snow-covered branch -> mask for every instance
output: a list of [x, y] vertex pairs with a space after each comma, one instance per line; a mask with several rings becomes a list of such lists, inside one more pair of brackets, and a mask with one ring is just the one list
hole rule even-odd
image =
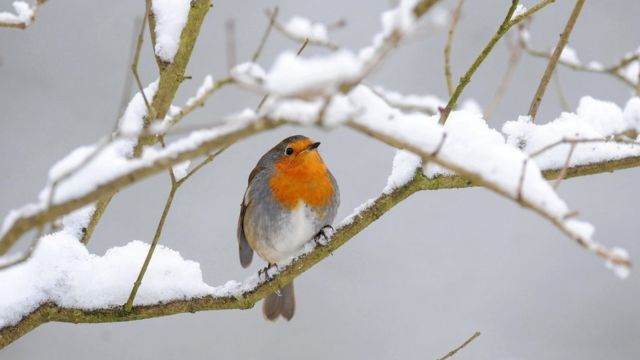
[[[384, 61], [401, 40], [415, 31], [417, 20], [438, 0], [405, 0], [382, 16], [383, 28], [371, 45], [356, 53], [344, 49], [308, 59], [289, 52], [279, 55], [268, 72], [254, 62], [236, 65], [230, 78], [215, 82], [208, 76], [194, 97], [181, 109], [171, 106], [210, 1], [204, 0], [173, 2], [154, 0], [150, 17], [155, 52], [161, 75], [133, 98], [119, 124], [117, 135], [106, 143], [78, 148], [51, 169], [48, 183], [37, 202], [10, 213], [0, 231], [0, 255], [6, 254], [23, 234], [62, 217], [63, 229], [43, 237], [31, 260], [0, 272], [0, 293], [12, 294], [0, 299], [0, 349], [40, 324], [50, 321], [81, 322], [127, 321], [186, 312], [250, 307], [319, 262], [416, 191], [481, 185], [539, 214], [587, 250], [605, 259], [618, 275], [625, 277], [631, 262], [624, 249], [608, 248], [592, 239], [593, 226], [576, 218], [576, 214], [558, 195], [546, 179], [571, 177], [640, 166], [640, 147], [634, 139], [622, 142], [610, 141], [612, 137], [640, 129], [640, 98], [632, 98], [624, 107], [584, 97], [575, 113], [562, 113], [559, 118], [544, 125], [533, 124], [527, 117], [505, 123], [501, 133], [489, 127], [479, 111], [454, 108], [463, 88], [493, 46], [509, 28], [553, 1], [544, 0], [527, 10], [513, 2], [502, 25], [456, 89], [444, 112], [449, 119], [443, 126], [438, 112], [445, 102], [431, 97], [408, 97], [378, 88], [376, 93], [361, 82]], [[310, 245], [288, 266], [280, 268], [268, 282], [255, 275], [242, 282], [232, 281], [214, 288], [203, 282], [198, 264], [183, 259], [176, 252], [159, 246], [151, 264], [148, 244], [137, 242], [109, 250], [104, 256], [94, 256], [78, 241], [100, 215], [99, 204], [121, 189], [170, 168], [174, 184], [190, 176], [183, 164], [197, 157], [204, 156], [244, 138], [286, 124], [326, 128], [346, 126], [399, 149], [387, 185], [378, 198], [366, 202], [340, 224], [325, 246]], [[160, 147], [153, 147], [171, 126], [198, 106], [220, 87], [233, 82], [270, 97], [258, 111], [246, 110], [229, 118], [221, 125], [196, 131]], [[292, 26], [296, 32], [321, 37], [322, 30], [308, 23]], [[140, 286], [141, 274], [134, 292], [130, 289], [145, 253], [146, 280]], [[103, 278], [98, 287], [92, 278], [98, 274]], [[158, 118], [149, 120], [149, 107]], [[153, 98], [148, 107], [144, 99]]]
[[312, 45], [323, 47], [333, 50], [337, 50], [339, 46], [330, 40], [328, 33], [328, 26], [321, 23], [314, 23], [306, 18], [296, 16], [291, 18], [283, 24], [274, 19], [274, 26], [277, 30], [290, 39], [299, 43], [306, 41]]
[[[155, 88], [144, 100], [146, 106], [142, 106], [141, 99], [133, 100], [122, 119], [119, 131], [130, 131], [131, 127], [140, 133], [137, 141], [130, 143], [131, 151], [128, 150], [126, 145], [121, 146], [120, 157], [139, 157], [142, 153], [144, 146], [155, 144], [160, 138], [149, 132], [150, 127], [155, 124], [156, 120], [163, 125], [165, 131], [197, 106], [201, 106], [197, 99], [187, 103], [185, 108], [170, 112], [172, 102], [184, 78], [185, 71], [201, 27], [203, 21], [210, 7], [210, 0], [184, 1], [146, 0], [146, 15], [149, 21], [152, 39], [160, 72]], [[109, 204], [113, 194], [105, 194], [96, 202], [91, 216], [86, 219], [85, 229], [81, 241], [86, 244], [91, 237], [95, 228]], [[137, 59], [139, 55], [143, 37], [144, 25], [140, 31], [135, 59], [132, 65], [132, 69], [140, 88], [142, 86], [137, 75]], [[212, 84], [212, 89], [202, 89], [203, 93], [208, 96], [226, 82]], [[151, 104], [147, 104], [147, 97], [152, 98]], [[5, 253], [0, 244], [0, 254]]]
[[25, 29], [31, 25], [35, 21], [37, 13], [41, 6], [48, 0], [36, 0], [36, 3], [32, 6], [23, 1], [13, 1], [13, 6], [15, 13], [7, 12], [0, 12], [0, 27], [10, 27], [14, 28]]
[[[242, 282], [230, 281], [221, 286], [213, 287], [204, 283], [198, 264], [184, 259], [176, 252], [161, 246], [157, 250], [131, 311], [124, 311], [122, 306], [126, 301], [140, 262], [148, 250], [148, 244], [134, 241], [122, 247], [110, 249], [102, 258], [89, 254], [86, 248], [67, 232], [62, 231], [45, 238], [30, 261], [0, 273], [0, 292], [12, 295], [0, 298], [0, 349], [34, 328], [49, 321], [85, 323], [128, 321], [195, 311], [251, 308], [257, 302], [328, 256], [398, 203], [420, 189], [424, 176], [418, 173], [415, 178], [394, 190], [368, 202], [340, 224], [326, 245], [314, 247], [313, 242], [289, 265], [272, 274], [270, 281], [265, 281], [256, 274]], [[57, 270], [44, 277], [34, 275], [43, 267]], [[98, 286], [92, 277], [100, 273], [102, 280]]]

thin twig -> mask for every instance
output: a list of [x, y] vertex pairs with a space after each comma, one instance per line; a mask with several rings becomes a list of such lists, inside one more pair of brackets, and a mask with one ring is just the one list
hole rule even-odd
[[[270, 96], [269, 94], [265, 94], [261, 99], [258, 104], [255, 111], [257, 114], [269, 97]], [[308, 44], [309, 42], [308, 38], [305, 38], [298, 50], [296, 54], [296, 56], [300, 56], [300, 55], [304, 50]]]
[[452, 19], [448, 33], [446, 44], [444, 50], [445, 74], [447, 85], [448, 92], [449, 96], [452, 96], [453, 88], [450, 59], [451, 46], [453, 41], [454, 35], [460, 16], [462, 7], [464, 3], [464, 0], [459, 0], [457, 5], [452, 15]]
[[576, 143], [572, 143], [571, 145], [564, 164], [553, 186], [555, 190], [556, 189], [557, 189], [564, 178], [570, 165], [570, 161], [574, 151], [577, 145]]
[[[218, 80], [215, 80], [210, 88], [209, 88], [198, 97], [189, 102], [184, 106], [175, 114], [172, 115], [166, 127], [171, 127], [179, 122], [186, 116], [199, 107], [204, 106], [206, 100], [220, 89], [228, 85], [235, 83], [235, 79], [229, 77]], [[151, 136], [158, 135], [158, 132], [152, 130], [144, 130], [140, 134], [149, 135]]]
[[[631, 54], [622, 58], [616, 64], [606, 67], [596, 67], [587, 65], [577, 64], [573, 62], [566, 61], [561, 58], [558, 60], [558, 64], [569, 68], [573, 70], [578, 71], [608, 75], [610, 75], [626, 84], [627, 85], [633, 88], [637, 86], [630, 80], [621, 74], [619, 71], [630, 64], [635, 61], [639, 61], [640, 57], [640, 54]], [[529, 44], [524, 44], [524, 50], [530, 55], [536, 57], [549, 59], [551, 55], [550, 53], [537, 49], [532, 48]]]
[[309, 39], [307, 38], [305, 38], [300, 47], [296, 53], [296, 56], [299, 56], [304, 50], [309, 43]]
[[571, 107], [568, 101], [566, 96], [560, 79], [560, 75], [558, 70], [557, 68], [554, 72], [553, 76], [552, 76], [561, 107], [564, 111], [570, 111]]
[[459, 351], [465, 347], [478, 337], [482, 334], [481, 333], [477, 331], [469, 338], [459, 346], [453, 350], [443, 357], [438, 359], [439, 360], [445, 360], [450, 358], [456, 354]]
[[144, 31], [146, 27], [147, 19], [150, 13], [151, 4], [151, 0], [145, 0], [145, 12], [143, 20], [138, 35], [136, 48], [133, 60], [131, 64], [131, 70], [134, 76], [136, 83], [144, 101], [145, 105], [147, 109], [147, 117], [155, 120], [155, 112], [153, 108], [148, 100], [144, 91], [144, 88], [139, 77], [138, 70], [138, 65], [141, 49], [144, 39]]
[[236, 48], [236, 41], [235, 20], [232, 18], [230, 18], [225, 21], [225, 30], [227, 61], [227, 70], [231, 70], [237, 63]]
[[550, 80], [553, 74], [558, 61], [567, 42], [583, 6], [585, 0], [576, 0], [576, 3], [554, 50], [548, 62], [545, 70], [530, 106], [529, 113], [532, 122], [534, 122], [539, 107], [541, 103]]
[[512, 19], [512, 16], [518, 4], [518, 0], [512, 0], [512, 3], [503, 21], [496, 32], [481, 52], [461, 78], [448, 103], [441, 113], [439, 124], [443, 125], [446, 121], [451, 111], [457, 106], [457, 102], [460, 96], [476, 71], [492, 50], [495, 45], [500, 39], [509, 29], [549, 4], [556, 0], [542, 0], [522, 14]]
[[627, 140], [612, 136], [613, 137], [601, 138], [580, 139], [564, 138], [549, 144], [534, 152], [530, 154], [530, 157], [534, 158], [551, 149], [563, 144], [570, 144], [593, 143], [612, 143], [628, 145], [635, 146], [640, 146], [640, 142], [632, 140]]
[[124, 307], [125, 312], [129, 312], [133, 306], [133, 302], [148, 266], [163, 230], [164, 224], [173, 200], [176, 190], [177, 192], [178, 186], [172, 176], [172, 185], [159, 222], [156, 228], [153, 240], [150, 246], [146, 257], [131, 291], [127, 301]]
[[519, 179], [517, 190], [516, 198], [515, 200], [520, 203], [523, 199], [522, 195], [522, 191], [526, 175], [526, 171], [528, 163], [529, 158], [528, 157], [524, 159], [521, 172]]
[[265, 44], [272, 29], [279, 12], [279, 8], [276, 6], [270, 16], [270, 20], [268, 25], [260, 41], [258, 46], [251, 59], [251, 62], [255, 63], [257, 61], [261, 54]]
[[507, 67], [501, 79], [498, 87], [494, 96], [489, 104], [486, 108], [483, 117], [485, 120], [489, 120], [506, 94], [508, 88], [512, 82], [515, 71], [520, 60], [523, 51], [521, 46], [517, 45], [518, 41], [516, 39], [516, 44], [512, 45], [511, 48], [510, 55]]
[[[172, 168], [169, 169], [169, 173], [171, 181], [171, 188], [163, 209], [162, 215], [156, 228], [155, 234], [137, 278], [134, 283], [127, 301], [123, 308], [127, 312], [131, 311], [135, 297], [140, 286], [160, 238], [164, 227], [164, 225], [176, 193], [180, 187], [182, 185], [194, 174], [204, 166], [210, 162], [221, 153], [229, 147], [228, 143], [214, 153], [209, 156], [195, 167], [184, 177], [178, 180], [175, 175]], [[160, 139], [160, 141], [164, 147], [164, 140]]]
[[[131, 94], [133, 78], [131, 73], [129, 71], [125, 71], [125, 76], [123, 90], [117, 115], [118, 118], [122, 116], [131, 98]], [[130, 57], [128, 63], [129, 64], [133, 63], [136, 52], [139, 52], [137, 45], [137, 40], [139, 36], [137, 29], [143, 26], [142, 24], [143, 20], [139, 17], [135, 17], [134, 21], [132, 35], [130, 53], [129, 51]], [[127, 70], [130, 70], [130, 65], [129, 65]]]
[[37, 232], [31, 241], [29, 246], [22, 254], [18, 255], [14, 258], [6, 262], [0, 263], [0, 270], [14, 266], [24, 262], [31, 258], [41, 239], [44, 233], [45, 224], [41, 224], [38, 228]]
[[218, 150], [212, 154], [209, 155], [202, 161], [197, 165], [190, 170], [184, 177], [177, 181], [178, 184], [181, 185], [185, 182], [193, 175], [204, 166], [213, 160], [230, 146], [233, 145], [230, 143], [225, 145], [224, 145]]

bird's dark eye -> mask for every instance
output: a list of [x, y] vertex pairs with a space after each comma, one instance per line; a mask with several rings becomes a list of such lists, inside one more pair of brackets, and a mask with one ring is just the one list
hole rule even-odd
[[288, 146], [285, 150], [285, 154], [288, 155], [292, 155], [294, 151], [293, 148], [289, 147]]

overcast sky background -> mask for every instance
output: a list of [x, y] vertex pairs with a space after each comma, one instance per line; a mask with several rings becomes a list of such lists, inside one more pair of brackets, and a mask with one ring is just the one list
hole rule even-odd
[[[262, 317], [260, 305], [249, 311], [213, 311], [117, 324], [79, 325], [52, 323], [41, 326], [0, 352], [0, 359], [66, 358], [119, 359], [301, 359], [432, 359], [442, 356], [477, 330], [483, 334], [455, 359], [636, 359], [640, 351], [640, 281], [636, 269], [624, 282], [605, 269], [602, 260], [584, 251], [545, 220], [482, 188], [419, 193], [404, 201], [334, 254], [296, 280], [298, 309], [292, 322], [267, 323]], [[78, 146], [95, 141], [110, 131], [117, 116], [128, 62], [134, 18], [144, 12], [144, 1], [50, 1], [43, 7], [35, 24], [27, 30], [0, 29], [0, 190], [0, 214], [36, 199], [51, 165]], [[262, 153], [286, 136], [302, 133], [322, 142], [320, 151], [340, 184], [342, 200], [337, 222], [364, 201], [379, 194], [390, 171], [394, 149], [347, 129], [323, 131], [287, 126], [238, 142], [186, 184], [177, 195], [160, 242], [201, 263], [205, 280], [212, 285], [245, 278], [264, 264], [258, 259], [249, 271], [238, 265], [235, 226], [247, 176]], [[331, 34], [335, 41], [354, 50], [366, 45], [380, 28], [379, 15], [390, 1], [341, 1], [337, 0], [275, 1], [217, 1], [207, 17], [187, 71], [195, 80], [185, 83], [175, 100], [178, 105], [193, 94], [207, 73], [219, 78], [226, 76], [224, 21], [236, 18], [238, 61], [249, 60], [266, 26], [265, 9], [278, 4], [283, 21], [296, 14], [329, 23], [344, 18], [348, 27]], [[638, 230], [638, 169], [568, 180], [558, 190], [568, 203], [596, 226], [596, 238], [608, 245], [620, 245], [640, 257]], [[640, 45], [639, 1], [600, 0], [587, 2], [569, 41], [583, 61], [596, 60], [609, 65]], [[169, 188], [169, 179], [163, 173], [117, 194], [88, 246], [95, 254], [136, 239], [150, 242]], [[399, 49], [367, 83], [407, 93], [446, 95], [442, 53], [446, 31], [415, 40]], [[494, 32], [511, 2], [504, 0], [467, 0], [452, 50], [454, 78], [460, 76]], [[495, 127], [526, 112], [546, 62], [524, 56], [509, 92], [490, 123]], [[583, 94], [625, 105], [631, 90], [611, 77], [559, 70], [569, 102], [574, 109]], [[492, 98], [509, 55], [502, 41], [476, 74], [463, 97], [475, 99], [485, 107]], [[225, 114], [256, 105], [259, 98], [235, 88], [224, 89], [185, 121], [193, 123], [218, 121]], [[560, 0], [536, 15], [531, 31], [534, 46], [548, 49], [554, 45], [575, 1]], [[275, 32], [268, 42], [260, 62], [268, 69], [278, 52], [299, 46]], [[538, 115], [540, 123], [554, 119], [561, 111], [556, 90], [551, 84]], [[143, 83], [153, 82], [158, 72], [147, 40], [140, 60]], [[0, 9], [8, 9], [11, 1], [1, 0]], [[443, 5], [451, 9], [456, 2], [444, 0]], [[306, 55], [325, 51], [309, 48]]]

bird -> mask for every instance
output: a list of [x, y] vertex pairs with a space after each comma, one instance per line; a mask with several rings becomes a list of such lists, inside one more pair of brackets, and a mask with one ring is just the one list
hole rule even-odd
[[[262, 156], [248, 177], [248, 184], [241, 203], [237, 230], [240, 264], [245, 268], [251, 264], [254, 251], [269, 264], [265, 273], [268, 279], [268, 269], [272, 266], [284, 263], [297, 254], [309, 241], [327, 238], [326, 230], [330, 229], [338, 209], [340, 198], [338, 184], [320, 156], [318, 149], [320, 142], [316, 142], [305, 136], [296, 135], [285, 138]], [[275, 321], [281, 316], [288, 321], [294, 316], [296, 306], [293, 280], [276, 292], [270, 295], [263, 301], [263, 313], [266, 320]]]

